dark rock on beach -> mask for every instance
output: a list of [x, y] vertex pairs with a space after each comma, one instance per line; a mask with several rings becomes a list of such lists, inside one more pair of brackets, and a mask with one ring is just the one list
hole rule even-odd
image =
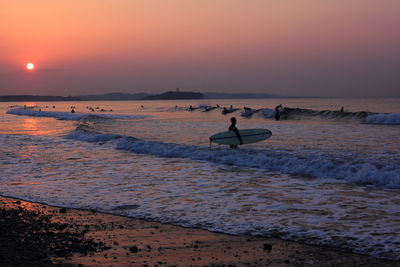
[[[85, 238], [83, 233], [78, 230], [73, 230], [66, 224], [51, 222], [51, 216], [35, 211], [31, 211], [20, 207], [16, 207], [12, 209], [5, 209], [0, 207], [0, 266], [40, 266], [52, 264], [52, 258], [57, 257], [67, 258], [77, 253], [84, 255], [102, 250], [106, 248], [103, 244]], [[22, 202], [16, 201], [17, 206]]]

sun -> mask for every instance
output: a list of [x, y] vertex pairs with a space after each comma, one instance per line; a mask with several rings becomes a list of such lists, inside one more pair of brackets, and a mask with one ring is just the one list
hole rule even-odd
[[26, 68], [29, 70], [33, 70], [35, 67], [33, 63], [27, 63]]

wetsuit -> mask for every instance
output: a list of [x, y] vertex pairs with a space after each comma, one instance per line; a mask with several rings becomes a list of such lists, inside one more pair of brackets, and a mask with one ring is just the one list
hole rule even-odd
[[276, 106], [275, 109], [275, 119], [278, 120], [280, 119], [280, 111], [282, 107], [282, 105], [278, 105], [280, 106]]
[[[239, 131], [235, 125], [236, 124], [232, 123], [229, 128], [228, 130], [230, 131], [234, 131], [236, 134], [240, 142], [240, 144], [243, 144], [242, 139], [240, 135]], [[238, 146], [236, 145], [230, 145], [231, 148], [235, 148]]]

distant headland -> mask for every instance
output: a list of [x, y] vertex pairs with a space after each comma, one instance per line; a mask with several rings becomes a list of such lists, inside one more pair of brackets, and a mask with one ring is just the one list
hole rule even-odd
[[221, 93], [207, 92], [203, 93], [197, 92], [186, 92], [177, 90], [175, 91], [168, 91], [161, 94], [156, 94], [138, 93], [134, 94], [124, 93], [110, 93], [98, 95], [85, 95], [62, 97], [64, 96], [50, 96], [28, 95], [10, 95], [0, 96], [0, 102], [9, 102], [32, 101], [101, 101], [144, 100], [174, 100], [219, 99], [243, 99], [250, 98], [281, 98], [285, 96], [270, 94], [237, 93]]
[[181, 100], [200, 99], [204, 99], [204, 95], [202, 93], [194, 92], [180, 92], [177, 90], [176, 92], [172, 91], [170, 91], [160, 94], [145, 96], [147, 97], [142, 98], [142, 100]]

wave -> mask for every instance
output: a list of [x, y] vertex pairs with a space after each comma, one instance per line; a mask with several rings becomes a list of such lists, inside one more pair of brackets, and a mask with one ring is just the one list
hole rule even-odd
[[386, 114], [377, 114], [368, 116], [365, 120], [365, 123], [374, 124], [381, 124], [396, 125], [400, 125], [400, 113], [390, 113]]
[[246, 110], [243, 110], [245, 111], [241, 112], [240, 116], [244, 117], [249, 118], [254, 114], [260, 111], [260, 109], [250, 109]]
[[328, 110], [317, 110], [297, 108], [291, 108], [285, 107], [280, 113], [281, 119], [300, 119], [304, 117], [317, 117], [325, 119], [349, 119], [364, 120], [368, 115], [375, 114], [368, 112], [364, 111], [356, 112], [336, 111]]
[[114, 134], [105, 134], [89, 131], [84, 129], [84, 127], [78, 127], [78, 129], [74, 131], [67, 135], [67, 139], [71, 139], [83, 141], [95, 143], [100, 142], [104, 142], [119, 138], [123, 137], [122, 136]]
[[[354, 112], [341, 111], [323, 110], [317, 110], [297, 108], [293, 108], [285, 107], [280, 113], [280, 120], [294, 120], [311, 119], [315, 119], [338, 120], [357, 121], [361, 123], [376, 124], [385, 124], [400, 125], [400, 113], [377, 113], [364, 111]], [[263, 113], [264, 117], [274, 119], [276, 112], [275, 110], [266, 108], [267, 109], [263, 109]]]
[[47, 117], [54, 118], [60, 120], [71, 120], [76, 121], [84, 119], [88, 119], [92, 118], [94, 119], [98, 118], [109, 119], [139, 119], [149, 117], [151, 116], [146, 115], [133, 115], [111, 114], [94, 114], [82, 113], [74, 112], [76, 113], [67, 112], [45, 111], [30, 108], [16, 107], [18, 108], [13, 108], [7, 111], [8, 114], [21, 115], [35, 117]]
[[99, 142], [115, 140], [115, 148], [121, 150], [167, 158], [180, 158], [213, 162], [213, 163], [231, 165], [241, 167], [245, 167], [262, 169], [270, 171], [278, 171], [293, 175], [298, 175], [316, 178], [330, 179], [334, 179], [356, 184], [381, 186], [391, 188], [400, 188], [400, 167], [395, 165], [383, 165], [377, 162], [346, 159], [339, 159], [315, 153], [296, 153], [285, 151], [265, 151], [245, 149], [238, 149], [236, 150], [219, 148], [211, 150], [205, 146], [198, 146], [181, 144], [167, 143], [137, 139], [130, 136], [123, 136], [97, 133], [80, 129], [77, 129], [68, 136], [69, 139], [91, 142]]

